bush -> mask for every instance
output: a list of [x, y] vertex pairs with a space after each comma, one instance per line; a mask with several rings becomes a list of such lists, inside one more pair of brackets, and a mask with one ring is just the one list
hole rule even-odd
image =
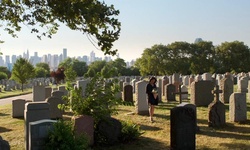
[[48, 137], [45, 141], [46, 145], [45, 146], [45, 150], [84, 150], [88, 149], [88, 141], [87, 137], [83, 134], [79, 136], [75, 136], [72, 123], [60, 120], [59, 121], [55, 123], [53, 127], [54, 130], [51, 130], [49, 133]]
[[0, 72], [0, 80], [5, 79], [9, 78], [8, 77], [8, 75], [6, 73], [2, 72]]
[[122, 123], [122, 129], [121, 134], [119, 138], [122, 143], [127, 143], [131, 141], [135, 141], [134, 140], [139, 138], [139, 137], [144, 133], [140, 131], [140, 129], [139, 125], [135, 124], [130, 121], [124, 121], [120, 122]]

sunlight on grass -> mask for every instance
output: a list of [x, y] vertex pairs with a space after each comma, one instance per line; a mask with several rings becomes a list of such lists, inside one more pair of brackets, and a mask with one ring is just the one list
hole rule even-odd
[[[107, 148], [107, 150], [141, 150], [139, 149], [148, 150], [155, 150], [170, 149], [170, 110], [179, 104], [178, 101], [169, 103], [165, 101], [156, 106], [154, 120], [155, 118], [155, 122], [151, 123], [148, 116], [144, 115], [137, 115], [130, 112], [135, 112], [135, 106], [126, 106], [122, 105], [118, 106], [118, 114], [113, 116], [114, 117], [120, 120], [129, 120], [139, 125], [143, 133], [139, 140], [126, 144], [117, 145]], [[218, 149], [249, 149], [250, 145], [250, 121], [243, 123], [237, 123], [229, 122], [228, 104], [226, 104], [226, 119], [227, 125], [222, 128], [212, 128], [208, 127], [208, 107], [197, 107], [197, 122], [200, 130], [196, 135], [196, 149], [200, 150], [209, 149], [207, 150]], [[1, 119], [0, 124], [0, 134], [3, 138], [9, 142], [11, 146], [11, 150], [20, 150], [24, 149], [24, 123], [23, 119], [15, 119], [11, 117], [11, 105], [6, 105], [4, 106], [0, 106], [0, 115]], [[248, 101], [247, 105], [248, 113], [247, 111], [248, 120], [250, 117], [250, 104]], [[70, 119], [72, 114], [68, 113], [64, 115], [64, 119]]]

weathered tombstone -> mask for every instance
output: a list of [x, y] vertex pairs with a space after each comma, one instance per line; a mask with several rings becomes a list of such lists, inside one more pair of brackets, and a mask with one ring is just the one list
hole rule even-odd
[[34, 102], [43, 101], [45, 100], [45, 86], [33, 86], [32, 90], [33, 96], [33, 100]]
[[137, 79], [133, 79], [130, 84], [132, 85], [133, 89], [133, 93], [135, 93], [135, 83], [139, 81]]
[[183, 85], [188, 86], [189, 84], [189, 76], [183, 76], [182, 81]]
[[248, 78], [246, 77], [242, 77], [238, 82], [237, 86], [238, 84], [237, 88], [238, 86], [237, 92], [243, 93], [247, 93], [248, 91], [247, 87], [248, 89]]
[[136, 113], [140, 115], [149, 115], [148, 101], [147, 100], [146, 87], [148, 82], [147, 82], [144, 80], [138, 82], [136, 83], [136, 87], [135, 91], [136, 89], [135, 100], [135, 105]]
[[163, 92], [162, 91], [162, 96], [165, 96], [165, 84], [166, 86], [169, 82], [169, 78], [167, 76], [163, 76], [165, 77], [162, 77], [162, 84], [161, 88]]
[[210, 73], [205, 73], [202, 75], [202, 79], [205, 81], [212, 81], [212, 74]]
[[181, 105], [171, 109], [170, 114], [170, 131], [171, 149], [181, 150], [184, 149], [191, 150], [195, 150], [196, 145], [196, 141], [195, 136], [197, 123], [196, 125], [196, 113], [194, 109], [190, 107], [186, 107], [184, 106], [186, 105], [182, 106]]
[[194, 76], [190, 76], [189, 81], [189, 85], [190, 87], [193, 81], [194, 83]]
[[63, 95], [64, 97], [64, 92], [62, 91], [53, 91], [51, 94], [51, 96], [57, 97], [61, 99], [62, 99]]
[[210, 92], [212, 91], [214, 87], [214, 83], [211, 81], [196, 81], [191, 84], [190, 97], [190, 102], [198, 107], [199, 106], [207, 106], [213, 101], [214, 97], [212, 93]]
[[155, 84], [157, 84], [158, 94], [158, 98], [159, 102], [162, 102], [162, 88], [161, 90], [162, 84], [162, 79], [158, 79], [157, 83]]
[[25, 105], [26, 101], [23, 99], [15, 99], [17, 100], [12, 100], [12, 117], [15, 118], [22, 118], [24, 117], [24, 113]]
[[45, 140], [47, 137], [50, 131], [54, 129], [53, 125], [56, 121], [55, 120], [43, 119], [44, 120], [40, 120], [32, 122], [29, 123], [29, 150], [41, 150], [45, 149]]
[[10, 146], [8, 141], [4, 140], [3, 139], [0, 135], [0, 150], [10, 150]]
[[175, 87], [175, 92], [177, 92], [180, 84], [181, 84], [180, 79], [180, 74], [176, 73], [175, 72], [172, 76], [172, 83]]
[[225, 113], [225, 106], [219, 99], [219, 93], [222, 93], [222, 90], [219, 90], [219, 86], [217, 84], [215, 90], [214, 90], [211, 92], [217, 96], [214, 97], [216, 97], [214, 101], [211, 103], [210, 103], [208, 107], [209, 111], [208, 126], [211, 127], [221, 127], [225, 125], [226, 124]]
[[48, 98], [45, 100], [45, 101], [51, 105], [49, 105], [50, 115], [50, 119], [62, 119], [63, 111], [64, 110], [59, 109], [58, 106], [60, 104], [64, 104], [63, 100], [58, 97], [53, 96]]
[[172, 84], [168, 84], [166, 85], [165, 86], [165, 91], [166, 89], [165, 93], [165, 97], [167, 101], [176, 101], [175, 94], [175, 90], [176, 90], [174, 85]]
[[52, 90], [52, 88], [50, 87], [45, 87], [45, 99], [46, 99], [51, 96]]
[[132, 85], [127, 85], [123, 87], [123, 93], [122, 97], [123, 101], [128, 102], [133, 102], [133, 89]]
[[72, 117], [72, 119], [74, 123], [74, 130], [77, 136], [81, 136], [79, 135], [83, 134], [87, 135], [89, 142], [90, 145], [93, 145], [94, 143], [94, 121], [93, 117], [86, 115], [82, 115], [80, 116], [76, 116]]
[[29, 150], [29, 123], [32, 122], [44, 119], [50, 119], [49, 104], [46, 102], [29, 102], [25, 104], [24, 118], [25, 120], [25, 130], [24, 128], [25, 136], [25, 146], [26, 150]]
[[187, 93], [185, 94], [181, 94], [181, 99], [184, 100], [188, 100], [188, 90], [187, 86], [183, 85], [181, 87], [181, 91]]
[[80, 87], [82, 91], [82, 96], [85, 96], [85, 92], [87, 85], [89, 82], [88, 80], [80, 80], [76, 82], [76, 86], [79, 90]]
[[234, 93], [230, 96], [229, 113], [229, 120], [233, 122], [243, 122], [247, 120], [247, 109], [246, 98], [246, 94], [244, 93]]
[[66, 90], [66, 86], [60, 86], [59, 85], [58, 90], [64, 92], [65, 97], [67, 94], [68, 96], [68, 91]]
[[221, 99], [220, 100], [224, 103], [229, 103], [229, 100], [230, 96], [233, 92], [234, 88], [233, 81], [228, 77], [226, 78], [221, 79], [220, 83], [220, 87], [222, 91], [221, 95]]
[[181, 86], [182, 85], [179, 85], [178, 92], [174, 92], [174, 94], [178, 94], [179, 96], [179, 103], [182, 103], [182, 94], [188, 94], [187, 90], [186, 92], [182, 91]]
[[196, 75], [194, 79], [195, 82], [200, 81], [202, 80], [202, 76], [200, 75]]

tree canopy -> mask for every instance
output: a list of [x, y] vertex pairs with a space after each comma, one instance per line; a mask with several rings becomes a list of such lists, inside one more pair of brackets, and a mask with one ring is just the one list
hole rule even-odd
[[211, 41], [201, 41], [196, 43], [176, 42], [166, 45], [154, 45], [150, 48], [146, 48], [142, 53], [142, 57], [137, 59], [135, 63], [135, 67], [139, 69], [141, 75], [163, 75], [176, 73], [187, 74], [201, 74], [207, 72], [214, 73], [218, 73], [233, 72], [231, 73], [247, 72], [250, 70], [250, 66], [245, 64], [250, 64], [250, 49], [242, 42], [237, 41], [231, 42], [225, 42], [220, 45], [214, 46]]
[[[23, 24], [31, 29], [31, 33], [35, 33], [40, 40], [43, 36], [51, 38], [53, 34], [56, 34], [59, 28], [60, 23], [64, 24], [71, 29], [75, 30], [87, 35], [90, 41], [97, 46], [106, 54], [116, 55], [117, 50], [112, 50], [113, 44], [114, 41], [118, 40], [120, 32], [120, 28], [121, 24], [116, 17], [119, 15], [119, 10], [116, 10], [113, 5], [109, 6], [103, 2], [96, 0], [62, 0], [58, 1], [54, 0], [1, 0], [0, 11], [0, 19], [2, 22], [2, 26], [8, 33], [14, 37], [18, 37], [17, 36], [16, 32], [20, 31]], [[97, 40], [96, 43], [93, 37]]]
[[18, 58], [20, 59], [17, 59], [16, 63], [14, 64], [11, 76], [11, 80], [12, 79], [16, 81], [21, 84], [22, 84], [22, 92], [23, 90], [23, 84], [26, 83], [27, 83], [27, 81], [35, 76], [35, 73], [33, 65], [26, 59], [22, 58]]

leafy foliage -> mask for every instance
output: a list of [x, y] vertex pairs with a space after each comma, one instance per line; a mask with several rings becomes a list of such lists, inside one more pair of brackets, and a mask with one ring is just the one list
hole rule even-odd
[[73, 71], [77, 73], [75, 74], [80, 77], [84, 75], [88, 70], [88, 66], [87, 66], [86, 62], [77, 60], [78, 59], [72, 58], [68, 58], [66, 59], [59, 64], [59, 67], [63, 67], [66, 70], [71, 67], [73, 68], [71, 69], [75, 70]]
[[50, 131], [48, 136], [46, 140], [45, 141], [46, 145], [45, 146], [45, 150], [83, 150], [88, 148], [88, 140], [86, 136], [84, 134], [79, 136], [75, 136], [75, 135], [72, 123], [61, 120], [57, 121], [59, 122], [54, 123], [53, 128], [54, 129]]
[[0, 72], [0, 80], [4, 79], [8, 79], [8, 77], [6, 73], [2, 72]]
[[65, 72], [64, 68], [58, 68], [57, 71], [52, 71], [51, 73], [51, 77], [55, 77], [54, 78], [57, 84], [61, 83], [59, 82], [65, 79], [65, 77], [64, 70]]
[[[86, 34], [92, 43], [100, 47], [104, 54], [108, 54], [115, 55], [118, 50], [111, 50], [114, 41], [118, 40], [120, 32], [120, 28], [121, 24], [115, 17], [119, 14], [119, 11], [115, 9], [113, 5], [108, 6], [103, 2], [96, 0], [63, 0], [59, 1], [47, 0], [26, 0], [22, 1], [10, 0], [1, 0], [0, 11], [1, 15], [0, 18], [3, 22], [2, 24], [4, 28], [8, 33], [14, 37], [17, 37], [16, 32], [21, 30], [21, 23], [31, 28], [31, 33], [36, 33], [39, 39], [44, 36], [51, 38], [54, 33], [55, 35], [59, 28], [60, 22], [64, 24], [68, 27], [73, 30], [79, 31]], [[97, 42], [95, 44], [92, 36], [96, 38]]]
[[23, 84], [26, 83], [27, 83], [27, 81], [35, 76], [35, 73], [33, 65], [26, 59], [22, 58], [18, 58], [16, 62], [13, 67], [11, 78], [12, 79], [16, 81], [21, 84], [22, 84], [22, 92], [23, 90]]
[[121, 122], [122, 124], [122, 129], [121, 133], [120, 138], [119, 138], [122, 143], [127, 143], [135, 140], [139, 138], [143, 133], [144, 132], [140, 131], [140, 126], [130, 121], [123, 121]]
[[79, 87], [79, 89], [72, 89], [70, 97], [68, 97], [68, 103], [71, 108], [75, 114], [79, 115], [83, 114], [85, 115], [89, 115], [93, 117], [96, 123], [115, 113], [116, 113], [116, 106], [120, 103], [120, 99], [116, 98], [116, 94], [119, 90], [118, 80], [116, 79], [111, 80], [113, 81], [108, 81], [99, 74], [101, 73], [97, 73], [90, 81], [87, 85], [87, 87], [85, 91], [85, 95], [86, 96], [82, 97], [82, 91]]
[[50, 68], [48, 64], [43, 62], [39, 63], [37, 63], [36, 66], [36, 68], [43, 68], [45, 71], [45, 76], [48, 77], [50, 76]]
[[11, 76], [11, 73], [8, 69], [7, 67], [0, 66], [0, 72], [3, 72], [7, 74], [8, 78], [12, 77]]

